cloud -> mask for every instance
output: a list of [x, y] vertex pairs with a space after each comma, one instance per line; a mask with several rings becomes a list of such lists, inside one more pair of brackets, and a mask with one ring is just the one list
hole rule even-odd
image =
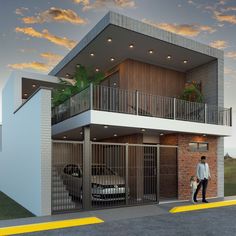
[[42, 58], [46, 61], [45, 63], [41, 62], [34, 61], [32, 62], [25, 62], [21, 63], [9, 64], [8, 67], [12, 69], [19, 69], [17, 70], [30, 69], [35, 70], [43, 72], [47, 72], [57, 63], [62, 59], [62, 57], [61, 55], [49, 52], [43, 52], [45, 53], [41, 53], [40, 56]]
[[209, 45], [212, 47], [219, 49], [224, 49], [228, 47], [228, 43], [226, 41], [222, 40], [218, 40], [211, 42]]
[[206, 25], [190, 24], [180, 24], [162, 23], [156, 23], [146, 19], [143, 19], [142, 21], [149, 24], [164, 30], [169, 31], [173, 33], [178, 34], [184, 36], [194, 37], [199, 35], [201, 32], [205, 32], [212, 33], [216, 31], [214, 28]]
[[52, 65], [54, 65], [59, 62], [62, 58], [62, 57], [61, 55], [49, 52], [44, 52], [46, 53], [41, 53], [40, 56], [45, 59], [49, 61], [47, 62]]
[[222, 9], [222, 11], [236, 11], [236, 5], [235, 7], [233, 6], [229, 7], [227, 7]]
[[18, 8], [15, 10], [15, 14], [23, 16], [25, 14], [23, 13], [29, 10], [29, 9], [25, 7], [20, 7], [22, 8]]
[[218, 11], [214, 11], [213, 14], [214, 14], [214, 18], [218, 21], [221, 22], [225, 22], [233, 24], [236, 24], [236, 15], [234, 15], [224, 14]]
[[73, 3], [81, 4], [85, 6], [85, 5], [89, 5], [90, 4], [90, 0], [72, 0], [75, 2]]
[[236, 60], [236, 51], [229, 51], [231, 52], [227, 52], [225, 56], [228, 58], [230, 58]]
[[64, 9], [52, 7], [51, 8], [38, 14], [37, 16], [27, 17], [22, 18], [22, 21], [26, 24], [30, 24], [50, 22], [68, 22], [74, 24], [86, 24], [87, 22], [86, 20], [77, 15], [77, 13], [72, 10], [68, 9]]
[[120, 8], [133, 8], [137, 5], [136, 4], [134, 0], [95, 0], [92, 4], [90, 0], [74, 0], [75, 3], [83, 5], [83, 11], [94, 9], [98, 9], [111, 7]]
[[31, 27], [27, 27], [23, 28], [18, 27], [14, 30], [18, 33], [22, 33], [29, 36], [37, 38], [42, 38], [47, 40], [57, 45], [63, 46], [64, 47], [68, 49], [72, 49], [76, 44], [76, 42], [65, 37], [62, 38], [52, 34], [46, 29], [45, 29], [41, 32], [36, 31], [35, 29]]
[[43, 63], [34, 61], [32, 62], [23, 63], [9, 64], [8, 67], [10, 67], [8, 68], [21, 70], [26, 69], [31, 69], [45, 72], [50, 71], [48, 70], [52, 67], [51, 66], [45, 63]]

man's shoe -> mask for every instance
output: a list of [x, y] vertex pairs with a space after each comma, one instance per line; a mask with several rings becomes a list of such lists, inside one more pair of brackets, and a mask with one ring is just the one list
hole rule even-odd
[[208, 203], [208, 201], [206, 200], [202, 200], [203, 203]]
[[195, 198], [194, 201], [195, 202], [197, 203], [198, 202]]

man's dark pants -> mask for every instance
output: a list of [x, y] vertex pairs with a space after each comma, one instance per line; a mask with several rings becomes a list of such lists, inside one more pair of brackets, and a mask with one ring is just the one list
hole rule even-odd
[[194, 201], [198, 200], [197, 199], [197, 195], [202, 185], [202, 201], [205, 201], [206, 199], [206, 191], [208, 183], [208, 179], [204, 179], [202, 180], [201, 180], [197, 187], [196, 191], [194, 195]]

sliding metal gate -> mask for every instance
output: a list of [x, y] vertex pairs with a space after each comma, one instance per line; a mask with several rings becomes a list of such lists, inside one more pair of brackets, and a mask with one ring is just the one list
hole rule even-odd
[[83, 175], [83, 170], [82, 166], [83, 158], [83, 142], [61, 141], [53, 141], [52, 144], [52, 206], [52, 212], [54, 213], [58, 212], [73, 211], [78, 210], [82, 208], [82, 200], [81, 195]]
[[131, 205], [158, 202], [159, 200], [159, 179], [158, 175], [159, 171], [159, 149], [157, 145], [129, 144], [105, 143], [100, 143], [94, 142], [92, 145], [92, 174], [91, 178], [92, 192], [92, 207], [94, 208], [109, 207], [127, 205]]
[[[52, 170], [52, 208], [53, 212], [77, 211], [83, 208], [83, 177], [86, 184], [90, 185], [91, 194], [86, 199], [86, 205], [90, 208], [102, 208], [151, 203], [155, 203], [159, 202], [159, 196], [171, 198], [177, 196], [177, 148], [169, 146], [137, 144], [112, 143], [90, 142], [89, 145], [91, 152], [87, 158], [91, 160], [83, 162], [84, 142], [77, 142], [53, 141]], [[87, 176], [83, 176], [83, 164], [88, 166], [90, 174]]]

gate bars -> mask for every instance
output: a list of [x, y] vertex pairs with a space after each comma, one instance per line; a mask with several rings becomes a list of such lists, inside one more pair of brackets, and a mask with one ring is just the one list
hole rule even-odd
[[52, 170], [52, 206], [53, 212], [76, 211], [82, 209], [87, 210], [93, 208], [106, 208], [159, 202], [160, 176], [160, 147], [173, 148], [177, 148], [176, 146], [158, 145], [118, 143], [90, 142], [53, 141]]

